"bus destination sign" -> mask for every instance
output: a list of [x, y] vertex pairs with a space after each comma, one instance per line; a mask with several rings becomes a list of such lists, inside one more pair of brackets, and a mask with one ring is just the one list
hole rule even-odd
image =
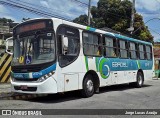
[[26, 24], [21, 26], [17, 28], [16, 32], [17, 34], [29, 31], [33, 31], [34, 30], [46, 28], [46, 23], [44, 22], [36, 22], [38, 23]]

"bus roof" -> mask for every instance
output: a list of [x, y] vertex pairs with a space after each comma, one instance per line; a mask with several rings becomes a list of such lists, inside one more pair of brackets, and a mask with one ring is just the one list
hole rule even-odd
[[110, 32], [109, 32], [102, 30], [94, 28], [87, 26], [82, 25], [68, 21], [56, 18], [37, 18], [33, 19], [30, 19], [25, 22], [29, 21], [41, 19], [52, 19], [54, 21], [62, 21], [62, 23], [67, 25], [79, 28], [83, 30], [86, 30], [99, 33], [104, 34], [108, 36], [113, 36], [113, 37], [122, 39], [135, 42], [141, 43], [149, 45], [152, 45], [152, 43], [136, 39], [128, 37], [123, 35]]
[[74, 26], [72, 27], [77, 27], [84, 30], [89, 30], [90, 31], [99, 33], [104, 34], [108, 36], [112, 36], [116, 38], [123, 39], [124, 40], [131, 41], [139, 43], [147, 44], [148, 45], [152, 45], [152, 43], [140, 40], [128, 37], [123, 35], [110, 32], [109, 32], [102, 30], [94, 28], [87, 26], [82, 25], [75, 23], [63, 20], [63, 23], [67, 25]]
[[126, 40], [135, 42], [140, 43], [147, 44], [148, 45], [152, 45], [152, 43], [140, 40], [132, 38], [122, 35], [118, 34], [114, 34], [116, 38], [118, 38]]

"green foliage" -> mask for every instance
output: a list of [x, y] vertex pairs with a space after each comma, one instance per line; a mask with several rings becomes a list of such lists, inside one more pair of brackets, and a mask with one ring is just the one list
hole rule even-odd
[[76, 22], [83, 25], [87, 25], [87, 21], [88, 17], [87, 15], [80, 15], [79, 17], [73, 20], [73, 22]]
[[140, 15], [136, 13], [135, 14], [135, 19], [134, 28], [136, 29], [135, 34], [137, 37], [137, 38], [148, 41], [153, 42], [153, 37], [148, 29], [147, 25], [146, 27], [143, 21], [143, 17]]
[[[93, 6], [91, 9], [92, 18], [91, 21], [91, 27], [100, 28], [107, 27], [122, 33], [124, 34], [128, 34], [131, 33], [126, 30], [130, 27], [131, 17], [131, 13], [132, 3], [128, 0], [99, 0], [98, 4], [97, 2], [97, 7]], [[144, 18], [135, 11], [135, 18], [134, 29], [138, 31], [136, 31], [133, 35], [134, 38], [137, 38], [141, 40], [151, 41], [151, 42], [153, 41], [153, 37], [148, 29], [149, 28], [145, 26], [143, 19]], [[82, 15], [72, 21], [83, 25], [87, 25], [87, 15]], [[140, 29], [138, 30], [136, 29]]]
[[4, 18], [0, 18], [0, 23], [3, 23], [1, 24], [6, 23], [13, 23], [14, 21], [10, 19]]

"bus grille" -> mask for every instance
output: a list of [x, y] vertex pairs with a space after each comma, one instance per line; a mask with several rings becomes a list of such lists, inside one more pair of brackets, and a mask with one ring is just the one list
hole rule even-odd
[[14, 86], [15, 91], [16, 90], [29, 91], [36, 91], [37, 89], [37, 87], [27, 87], [27, 89], [21, 89], [21, 87], [19, 86]]
[[23, 68], [21, 67], [15, 67], [17, 68], [12, 67], [12, 71], [15, 73], [22, 73], [35, 72], [39, 72], [42, 68], [43, 67], [38, 67], [26, 68], [25, 66], [25, 70], [23, 66]]
[[37, 78], [31, 78], [27, 79], [21, 78], [13, 78], [17, 81], [37, 81], [39, 79]]

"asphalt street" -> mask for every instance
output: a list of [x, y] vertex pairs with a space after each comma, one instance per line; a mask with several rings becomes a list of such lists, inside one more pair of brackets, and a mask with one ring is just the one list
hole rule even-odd
[[[101, 88], [99, 94], [93, 94], [95, 95], [89, 98], [82, 98], [79, 93], [78, 91], [70, 92], [68, 92], [64, 94], [58, 94], [45, 96], [30, 98], [31, 99], [7, 100], [0, 100], [0, 108], [3, 109], [39, 109], [37, 110], [46, 109], [53, 109], [51, 110], [58, 109], [73, 109], [73, 113], [74, 113], [74, 109], [98, 109], [102, 110], [107, 109], [131, 109], [129, 110], [136, 109], [159, 109], [160, 107], [160, 80], [149, 80], [151, 81], [146, 81], [143, 87], [141, 88], [135, 88], [131, 87], [127, 84], [123, 85], [118, 85], [106, 87]], [[99, 118], [104, 117], [108, 118], [119, 117], [134, 117], [129, 115], [128, 116], [124, 115], [126, 116], [121, 115], [119, 116], [114, 115], [114, 116], [109, 115], [107, 116], [98, 114], [93, 116], [88, 115], [83, 117], [94, 117]], [[139, 115], [135, 117], [138, 117], [159, 118], [160, 116], [156, 115], [144, 115]], [[62, 116], [59, 115], [55, 117], [74, 117], [74, 116], [63, 115], [65, 111], [63, 111]], [[79, 115], [75, 117], [81, 117], [80, 115]], [[47, 116], [50, 117], [52, 116]]]

